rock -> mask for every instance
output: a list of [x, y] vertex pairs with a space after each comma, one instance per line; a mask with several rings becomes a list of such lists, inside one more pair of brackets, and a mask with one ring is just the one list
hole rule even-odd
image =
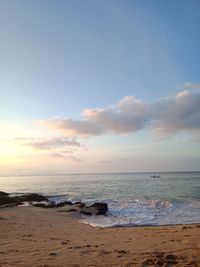
[[[39, 207], [47, 208], [54, 207], [56, 206], [54, 202], [50, 202], [46, 196], [45, 198], [45, 196], [33, 193], [34, 194], [25, 194], [21, 196], [10, 197], [9, 194], [4, 192], [0, 191], [0, 206], [1, 208], [6, 207], [8, 207], [16, 205], [20, 205], [24, 203], [25, 202], [29, 202], [31, 205]], [[37, 203], [37, 202], [41, 202], [43, 201], [46, 203]], [[36, 202], [36, 203], [32, 203], [32, 202]]]
[[62, 207], [66, 205], [72, 205], [74, 204], [70, 201], [64, 201], [66, 202], [61, 202], [57, 204], [56, 203], [56, 207]]
[[67, 205], [72, 205], [74, 204], [70, 201], [65, 201], [64, 203]]
[[47, 208], [59, 208], [65, 206], [70, 205], [70, 206], [74, 204], [70, 201], [61, 202], [56, 204], [54, 201], [49, 202], [48, 200], [46, 203], [37, 203], [31, 204], [36, 207]]
[[4, 197], [9, 195], [10, 194], [2, 191], [0, 191], [0, 192], [0, 198], [3, 197]]
[[102, 215], [106, 214], [107, 210], [108, 212], [108, 207], [107, 203], [95, 203], [90, 206], [91, 207], [92, 207], [96, 209], [97, 211], [96, 215]]
[[72, 209], [74, 208], [67, 210], [67, 212], [77, 212], [77, 209]]
[[80, 202], [76, 202], [74, 203], [75, 207], [76, 207], [81, 209], [85, 207], [86, 205], [84, 203]]
[[9, 197], [9, 194], [5, 192], [1, 191], [0, 192], [0, 206], [3, 207], [7, 207], [13, 205], [11, 206], [16, 205], [18, 204], [18, 199], [15, 197]]
[[49, 202], [45, 203], [39, 203], [31, 204], [35, 207], [48, 208], [53, 208], [57, 206], [53, 203], [47, 203]]
[[92, 215], [92, 212], [86, 209], [90, 209], [88, 207], [80, 211], [81, 214], [88, 215]]
[[83, 207], [81, 211], [79, 212], [86, 215], [90, 215], [94, 214], [95, 215], [105, 215], [108, 210], [108, 205], [105, 203], [95, 203], [90, 206], [88, 208], [87, 206]]
[[32, 206], [36, 207], [45, 208], [58, 208], [67, 205], [73, 206], [70, 210], [66, 210], [69, 212], [76, 211], [78, 211], [83, 214], [88, 215], [105, 215], [108, 210], [108, 205], [105, 203], [95, 203], [90, 206], [86, 206], [84, 203], [80, 202], [75, 202], [74, 204], [70, 201], [61, 202], [57, 204], [53, 201], [49, 201], [48, 198], [42, 195], [34, 193], [21, 195], [23, 196], [10, 197], [8, 193], [1, 191], [0, 192], [0, 206], [1, 208], [10, 206], [19, 205], [23, 204], [25, 202], [29, 202]]
[[7, 196], [3, 196], [1, 197], [0, 198], [0, 206], [5, 205], [12, 204], [16, 205], [20, 204], [20, 201], [18, 197], [11, 197]]
[[32, 194], [26, 194], [20, 197], [21, 201], [26, 202], [36, 201], [39, 202], [44, 201], [48, 201], [48, 198], [44, 196], [39, 194], [34, 193]]
[[27, 194], [20, 196], [10, 197], [9, 194], [1, 191], [0, 194], [0, 205], [1, 207], [5, 207], [23, 204], [25, 202], [30, 202], [35, 201], [39, 202], [44, 201], [49, 202], [47, 198], [41, 195], [37, 194]]

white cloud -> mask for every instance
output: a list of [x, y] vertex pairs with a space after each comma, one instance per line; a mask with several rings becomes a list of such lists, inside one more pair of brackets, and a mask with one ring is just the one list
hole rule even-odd
[[111, 133], [118, 134], [128, 134], [132, 132], [135, 132], [139, 130], [144, 128], [149, 119], [149, 105], [138, 99], [133, 96], [126, 96], [120, 101], [116, 105], [102, 109], [91, 109], [83, 111], [83, 115], [98, 125], [102, 127]]
[[182, 97], [186, 96], [190, 94], [187, 90], [183, 90], [185, 91], [182, 91], [176, 95], [176, 98]]
[[158, 105], [154, 104], [154, 107], [157, 112], [151, 119], [151, 126], [154, 134], [158, 135], [162, 138], [167, 138], [171, 137], [180, 131], [184, 130], [190, 132], [192, 135], [194, 130], [200, 129], [200, 94], [188, 94], [184, 92], [181, 94], [179, 93], [176, 98], [169, 98], [162, 101]]
[[181, 85], [176, 88], [178, 89], [182, 89], [180, 90], [188, 89], [186, 90], [195, 89], [200, 89], [200, 84], [196, 84], [191, 82], [186, 82]]
[[55, 118], [57, 119], [47, 120], [43, 120], [39, 121], [39, 123], [40, 125], [50, 129], [58, 130], [68, 136], [96, 136], [101, 135], [104, 133], [104, 129], [102, 129], [102, 128], [91, 121], [87, 119], [85, 120], [76, 120], [68, 118], [62, 119], [61, 119]]
[[86, 109], [83, 113], [84, 119], [80, 120], [66, 119], [56, 119], [40, 121], [40, 124], [50, 129], [58, 131], [63, 131], [66, 135], [83, 136], [96, 136], [106, 134], [106, 133], [113, 134], [125, 135], [136, 132], [145, 128], [149, 128], [152, 133], [160, 139], [166, 139], [172, 137], [180, 131], [187, 131], [192, 134], [195, 132], [195, 134], [199, 132], [200, 126], [200, 94], [190, 94], [186, 89], [173, 97], [164, 99], [154, 103], [147, 103], [132, 96], [126, 96], [114, 105], [99, 109]]

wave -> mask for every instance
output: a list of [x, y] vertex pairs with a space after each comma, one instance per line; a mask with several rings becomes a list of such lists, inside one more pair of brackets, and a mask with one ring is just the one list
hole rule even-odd
[[105, 216], [91, 216], [93, 217], [83, 216], [80, 222], [92, 225], [92, 226], [105, 227], [130, 226], [155, 225], [162, 225], [181, 224], [200, 223], [200, 202], [191, 202], [187, 203], [179, 202], [174, 202], [155, 200], [143, 200], [135, 199], [137, 200], [123, 201], [114, 201], [111, 203], [109, 203], [109, 213]]

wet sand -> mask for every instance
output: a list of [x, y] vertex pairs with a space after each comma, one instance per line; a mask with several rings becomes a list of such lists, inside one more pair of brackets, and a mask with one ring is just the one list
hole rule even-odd
[[19, 267], [30, 267], [41, 266], [45, 267], [62, 266], [144, 266], [200, 266], [200, 224], [168, 226], [156, 226], [109, 228], [102, 228], [89, 226], [78, 222], [80, 214], [59, 212], [59, 209], [44, 209], [32, 207], [17, 207], [0, 209], [0, 267], [14, 266]]

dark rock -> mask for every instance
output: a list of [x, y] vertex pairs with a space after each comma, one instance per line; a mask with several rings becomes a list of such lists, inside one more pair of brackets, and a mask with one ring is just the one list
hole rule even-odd
[[56, 204], [54, 201], [49, 202], [48, 200], [46, 203], [37, 203], [31, 204], [36, 207], [47, 208], [57, 208], [65, 206], [70, 205], [70, 206], [74, 204], [70, 201], [61, 202]]
[[7, 196], [3, 196], [1, 197], [0, 198], [0, 206], [9, 204], [13, 204], [17, 205], [20, 204], [20, 201], [18, 197], [11, 197]]
[[44, 201], [48, 201], [48, 198], [42, 195], [38, 194], [34, 194], [36, 193], [32, 194], [26, 194], [20, 197], [21, 201], [25, 202], [28, 201], [26, 202], [35, 201], [39, 202]]
[[19, 202], [17, 197], [9, 197], [9, 194], [5, 192], [1, 191], [0, 192], [0, 206], [4, 206], [4, 207], [12, 205], [17, 205]]
[[85, 209], [83, 210], [81, 210], [80, 213], [86, 215], [92, 215], [92, 212]]
[[108, 205], [105, 203], [95, 203], [90, 206], [88, 208], [87, 206], [83, 207], [81, 211], [79, 212], [86, 215], [90, 215], [94, 214], [95, 215], [105, 215], [108, 210]]
[[56, 203], [56, 207], [62, 207], [66, 205], [72, 205], [74, 204], [70, 201], [64, 201], [66, 202], [61, 202], [57, 204]]
[[90, 206], [91, 207], [92, 207], [96, 209], [97, 211], [96, 215], [102, 215], [106, 214], [107, 210], [108, 212], [108, 207], [107, 203], [95, 203]]
[[84, 204], [82, 202], [78, 201], [79, 202], [75, 202], [74, 205]]
[[36, 203], [31, 205], [35, 206], [33, 207], [47, 208], [53, 208], [57, 206], [53, 203], [45, 203], [47, 204], [43, 203]]
[[81, 209], [85, 207], [86, 205], [84, 203], [80, 202], [75, 202], [74, 204], [76, 207]]
[[0, 197], [4, 197], [9, 195], [10, 194], [2, 191], [0, 191]]
[[77, 209], [72, 209], [74, 208], [67, 210], [67, 212], [77, 212]]
[[67, 205], [72, 205], [74, 204], [70, 201], [65, 201], [64, 203]]

